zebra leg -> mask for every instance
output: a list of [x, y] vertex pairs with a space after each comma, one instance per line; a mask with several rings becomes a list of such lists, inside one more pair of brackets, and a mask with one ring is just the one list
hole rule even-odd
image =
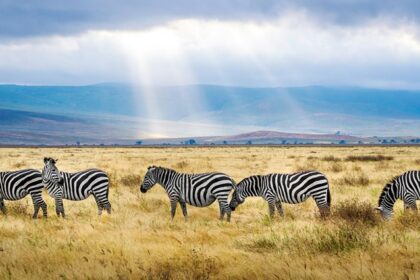
[[170, 203], [171, 205], [171, 218], [172, 222], [175, 216], [177, 203], [179, 201], [176, 199], [171, 199]]
[[62, 217], [65, 218], [65, 214], [64, 210], [63, 201], [61, 197], [55, 198], [56, 210], [57, 216], [60, 217], [60, 213]]
[[270, 218], [273, 218], [275, 211], [275, 203], [271, 202], [273, 201], [268, 201], [268, 205], [269, 213]]
[[284, 214], [282, 206], [281, 201], [276, 201], [275, 205], [279, 214], [281, 217], [282, 218], [284, 218]]
[[227, 216], [227, 221], [230, 222], [231, 216], [231, 209], [230, 209], [227, 197], [219, 197], [216, 199], [218, 199], [220, 211], [220, 219], [223, 220], [225, 213]]
[[188, 218], [189, 220], [188, 216], [186, 204], [184, 201], [181, 201], [179, 202], [184, 216], [186, 222], [188, 222]]
[[95, 200], [98, 208], [98, 215], [100, 216], [102, 213], [103, 208], [100, 202], [96, 196], [94, 195]]
[[41, 204], [41, 206], [40, 204], [43, 213], [43, 217], [46, 218], [48, 217], [47, 210], [47, 205], [43, 200]]
[[104, 192], [105, 191], [100, 192], [99, 190], [94, 190], [93, 193], [93, 195], [96, 201], [98, 208], [98, 215], [100, 215], [102, 214], [102, 210], [106, 210], [108, 214], [111, 214], [111, 205], [108, 199], [108, 191]]
[[225, 215], [225, 210], [220, 200], [218, 201], [219, 203], [220, 216], [219, 219], [222, 220], [223, 220]]
[[4, 215], [7, 215], [7, 209], [4, 202], [4, 201], [3, 197], [1, 200], [0, 198], [0, 209]]
[[35, 219], [37, 218], [39, 211], [40, 208], [42, 208], [44, 218], [45, 217], [47, 217], [47, 208], [46, 204], [42, 198], [42, 194], [41, 192], [37, 192], [35, 193], [31, 193], [31, 195], [34, 207], [34, 212], [32, 218]]
[[323, 198], [325, 197], [320, 195], [318, 196], [313, 196], [314, 199], [318, 207], [321, 217], [324, 218], [328, 216], [329, 216], [330, 212], [330, 207], [328, 204], [327, 199]]

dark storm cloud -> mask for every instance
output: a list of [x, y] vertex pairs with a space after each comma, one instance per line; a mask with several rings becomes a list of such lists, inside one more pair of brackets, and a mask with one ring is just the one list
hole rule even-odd
[[292, 10], [302, 10], [320, 19], [346, 25], [351, 24], [358, 24], [369, 19], [383, 16], [401, 20], [418, 21], [420, 14], [420, 3], [415, 0], [396, 1], [392, 0], [370, 1], [345, 0], [339, 1], [321, 1], [299, 0], [295, 1], [273, 0], [254, 1], [248, 0], [215, 0], [211, 1], [195, 0], [160, 0], [148, 1], [142, 0], [136, 1], [132, 0], [122, 1], [96, 0], [89, 1], [83, 0], [68, 1], [48, 0], [21, 1], [11, 0], [0, 0], [0, 37], [17, 37], [38, 36], [59, 34], [64, 35], [81, 33], [89, 30], [102, 29], [114, 30], [119, 29], [135, 29], [162, 24], [168, 21], [183, 18], [196, 18], [230, 20], [267, 20], [278, 17], [283, 13]]

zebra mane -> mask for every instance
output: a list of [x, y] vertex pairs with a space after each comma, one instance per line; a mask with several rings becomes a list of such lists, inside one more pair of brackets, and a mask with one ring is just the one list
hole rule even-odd
[[148, 169], [154, 168], [155, 169], [164, 170], [166, 171], [173, 172], [177, 173], [177, 171], [173, 169], [159, 166], [149, 166]]
[[381, 204], [387, 194], [391, 188], [395, 183], [397, 179], [400, 176], [395, 176], [385, 185], [382, 191], [378, 201], [378, 206], [381, 206]]

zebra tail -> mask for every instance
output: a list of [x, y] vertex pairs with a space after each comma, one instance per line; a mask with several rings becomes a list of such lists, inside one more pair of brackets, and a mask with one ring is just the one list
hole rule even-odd
[[327, 202], [329, 208], [331, 205], [331, 197], [329, 185], [328, 184], [327, 195]]

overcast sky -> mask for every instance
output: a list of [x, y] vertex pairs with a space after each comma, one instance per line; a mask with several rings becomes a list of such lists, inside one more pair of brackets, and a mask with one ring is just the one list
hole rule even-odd
[[37, 84], [87, 84], [105, 82], [132, 82], [149, 85], [198, 84], [217, 84], [251, 86], [351, 85], [388, 88], [401, 88], [420, 89], [420, 1], [398, 1], [392, 0], [370, 1], [345, 0], [339, 1], [259, 1], [255, 0], [171, 1], [68, 1], [48, 0], [30, 1], [0, 0], [0, 83]]

